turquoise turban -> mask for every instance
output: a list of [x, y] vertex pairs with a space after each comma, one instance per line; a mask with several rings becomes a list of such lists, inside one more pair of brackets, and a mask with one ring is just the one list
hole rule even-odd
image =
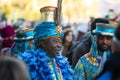
[[33, 28], [29, 29], [22, 30], [18, 33], [14, 39], [16, 41], [29, 40], [33, 39], [34, 33], [33, 32]]
[[35, 27], [34, 32], [34, 40], [36, 44], [36, 40], [37, 41], [41, 39], [52, 37], [63, 37], [63, 33], [62, 28], [61, 26], [57, 26], [56, 22], [43, 22], [39, 24]]
[[111, 24], [100, 23], [96, 23], [96, 28], [94, 32], [96, 34], [107, 35], [114, 36], [115, 30], [116, 30], [116, 26], [115, 26]]

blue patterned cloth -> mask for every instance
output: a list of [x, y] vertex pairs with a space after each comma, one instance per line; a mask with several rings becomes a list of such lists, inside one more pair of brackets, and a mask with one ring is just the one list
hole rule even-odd
[[95, 34], [108, 35], [113, 36], [115, 32], [116, 29], [113, 24], [109, 24], [101, 23], [96, 23], [96, 29], [92, 32]]
[[[71, 75], [73, 74], [73, 71], [69, 65], [68, 60], [67, 62], [67, 58], [63, 57], [60, 53], [54, 58], [53, 58], [49, 56], [48, 55], [46, 52], [41, 49], [36, 49], [38, 50], [33, 50], [27, 51], [22, 54], [21, 54], [17, 57], [22, 60], [24, 60], [24, 61], [27, 65], [30, 75], [32, 80], [73, 80]], [[60, 73], [61, 72], [60, 74], [56, 73], [56, 71], [54, 67], [56, 67], [57, 69], [56, 63], [60, 69]], [[61, 74], [62, 78], [59, 77], [61, 76], [57, 76]], [[54, 62], [55, 60], [56, 64]]]
[[[74, 80], [91, 80], [95, 77], [97, 76], [98, 72], [98, 71], [102, 57], [99, 56], [103, 55], [103, 52], [101, 52], [97, 50], [96, 37], [94, 37], [94, 40], [92, 44], [91, 51], [80, 58], [74, 70], [75, 70], [75, 72], [73, 76]], [[110, 51], [106, 51], [107, 60], [110, 55], [112, 53]]]
[[98, 50], [97, 43], [97, 35], [100, 34], [104, 36], [105, 35], [114, 36], [114, 34], [115, 30], [116, 30], [112, 24], [96, 23], [96, 29], [94, 31], [95, 36], [94, 34], [94, 41], [93, 39], [92, 44], [90, 52], [81, 57], [78, 62], [75, 68], [75, 72], [73, 76], [74, 78], [74, 80], [91, 80], [98, 75], [101, 71], [105, 62], [109, 57], [111, 53], [111, 51], [107, 50], [109, 51], [100, 52], [102, 51]]

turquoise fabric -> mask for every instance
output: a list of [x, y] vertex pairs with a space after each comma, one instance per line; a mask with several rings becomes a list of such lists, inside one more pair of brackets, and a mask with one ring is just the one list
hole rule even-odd
[[[32, 40], [33, 40], [33, 30], [26, 32], [22, 34], [16, 35], [16, 39], [14, 44], [11, 49], [10, 54], [10, 55], [15, 56], [16, 56], [20, 53], [22, 53], [26, 50], [29, 50], [29, 41]], [[30, 38], [27, 37], [32, 37]]]
[[95, 34], [99, 34], [99, 33], [103, 35], [107, 35], [114, 36], [114, 35], [116, 28], [114, 28], [112, 24], [99, 23], [95, 23], [100, 25], [95, 27], [97, 28], [92, 32]]
[[33, 37], [34, 35], [33, 30], [29, 31], [28, 31], [24, 33], [16, 35], [15, 39], [16, 37], [16, 41], [18, 38], [18, 40], [22, 38], [25, 38], [27, 40], [28, 37]]
[[113, 35], [114, 35], [114, 33], [116, 29], [114, 28], [106, 28], [98, 26], [96, 28], [96, 32], [98, 32], [103, 33], [101, 32], [107, 33]]
[[34, 30], [34, 38], [35, 42], [34, 40], [35, 44], [37, 40], [49, 37], [63, 37], [63, 32], [59, 33], [57, 30], [57, 24], [54, 22], [43, 22], [39, 24], [38, 24]]

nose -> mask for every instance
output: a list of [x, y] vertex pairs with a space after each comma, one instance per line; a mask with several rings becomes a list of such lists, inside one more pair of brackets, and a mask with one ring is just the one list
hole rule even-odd
[[57, 47], [61, 49], [62, 48], [62, 44], [63, 43], [59, 42], [57, 43]]
[[109, 42], [108, 41], [107, 38], [104, 38], [103, 41], [105, 43]]

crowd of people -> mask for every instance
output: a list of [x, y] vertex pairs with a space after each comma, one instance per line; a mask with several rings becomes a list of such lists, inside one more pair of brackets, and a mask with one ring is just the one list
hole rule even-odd
[[14, 22], [10, 25], [7, 24], [7, 22], [6, 18], [0, 18], [0, 80], [120, 80], [120, 65], [119, 61], [120, 57], [120, 25], [118, 20], [119, 16], [112, 17], [112, 19], [111, 20], [110, 15], [106, 17], [96, 18], [92, 18], [89, 23], [88, 28], [89, 26], [89, 30], [85, 33], [81, 35], [83, 36], [77, 41], [75, 39], [74, 31], [72, 30], [70, 24], [68, 28], [63, 29], [63, 25], [58, 25], [56, 21], [55, 15], [57, 7], [49, 6], [45, 6], [40, 9], [41, 15], [41, 22], [33, 27], [28, 27], [25, 22], [27, 21], [23, 18], [19, 18], [18, 20]]

